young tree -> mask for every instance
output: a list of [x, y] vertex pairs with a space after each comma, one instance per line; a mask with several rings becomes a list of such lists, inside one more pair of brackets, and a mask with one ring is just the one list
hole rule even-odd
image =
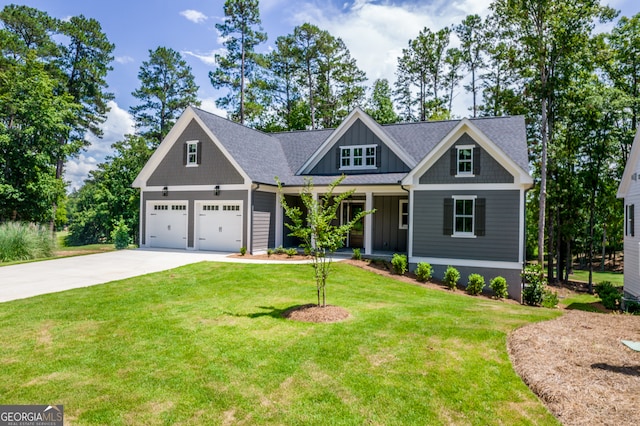
[[225, 21], [221, 24], [216, 24], [217, 29], [225, 40], [223, 44], [226, 50], [225, 56], [218, 53], [215, 57], [217, 65], [216, 70], [209, 73], [210, 80], [214, 88], [228, 88], [230, 93], [216, 101], [218, 107], [227, 109], [239, 123], [244, 124], [248, 114], [256, 116], [255, 110], [261, 107], [257, 104], [248, 102], [248, 92], [259, 87], [258, 76], [260, 57], [254, 50], [257, 45], [266, 41], [268, 35], [262, 30], [258, 4], [258, 0], [226, 0], [224, 7]]
[[158, 47], [153, 51], [149, 50], [149, 60], [143, 62], [138, 75], [140, 82], [140, 87], [131, 94], [142, 103], [129, 108], [135, 120], [137, 133], [146, 138], [151, 147], [155, 147], [159, 145], [171, 128], [181, 112], [190, 105], [199, 107], [200, 103], [197, 97], [197, 92], [199, 88], [196, 84], [190, 68], [180, 54], [172, 49], [164, 47]]
[[[326, 307], [326, 283], [332, 263], [332, 254], [343, 245], [350, 230], [367, 215], [375, 212], [375, 210], [363, 211], [355, 215], [352, 220], [341, 225], [333, 224], [337, 218], [337, 210], [340, 206], [342, 201], [350, 197], [356, 189], [334, 195], [334, 190], [345, 178], [344, 174], [328, 186], [327, 191], [318, 199], [311, 178], [308, 179], [300, 194], [301, 200], [305, 209], [304, 213], [300, 208], [290, 206], [285, 202], [285, 197], [281, 196], [281, 203], [286, 216], [292, 221], [286, 225], [291, 231], [291, 236], [295, 236], [302, 241], [301, 246], [312, 255], [317, 293], [317, 307]], [[282, 183], [276, 178], [281, 195], [282, 193]]]

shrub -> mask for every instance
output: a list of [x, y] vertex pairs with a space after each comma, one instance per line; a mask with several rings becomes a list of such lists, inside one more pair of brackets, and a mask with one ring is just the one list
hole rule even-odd
[[407, 269], [407, 259], [406, 255], [394, 253], [394, 254], [391, 261], [394, 272], [399, 275], [403, 275], [406, 273]]
[[247, 251], [247, 248], [243, 246], [243, 247], [240, 248], [240, 252], [241, 256], [245, 256]]
[[268, 248], [267, 251], [267, 256], [270, 257], [271, 257], [274, 252], [274, 250], [270, 248]]
[[113, 241], [116, 249], [119, 250], [128, 248], [130, 240], [129, 233], [129, 228], [122, 217], [118, 221], [114, 221], [114, 226], [110, 234]]
[[601, 300], [604, 307], [611, 310], [615, 310], [619, 308], [622, 296], [618, 288], [614, 286], [610, 281], [604, 281], [595, 285], [595, 289], [594, 287], [595, 292]]
[[445, 284], [449, 289], [454, 290], [456, 289], [456, 286], [460, 278], [460, 274], [458, 270], [452, 266], [448, 266], [448, 267], [445, 272], [443, 280]]
[[286, 253], [286, 251], [282, 246], [281, 244], [280, 246], [275, 249], [275, 253], [278, 254], [282, 254]]
[[504, 298], [508, 297], [507, 287], [508, 289], [507, 283], [505, 277], [500, 276], [493, 278], [490, 282], [490, 287], [494, 292], [498, 299]]
[[640, 315], [640, 302], [632, 300], [625, 300], [625, 304], [624, 302], [626, 312], [635, 315]]
[[468, 283], [466, 289], [467, 293], [473, 295], [477, 295], [481, 293], [485, 285], [484, 277], [478, 274], [473, 273], [469, 275], [468, 279]]
[[352, 259], [357, 260], [361, 260], [362, 258], [361, 254], [361, 250], [358, 248], [353, 248], [353, 250]]
[[420, 262], [417, 266], [415, 273], [417, 277], [418, 281], [425, 282], [429, 281], [431, 279], [432, 275], [432, 268], [430, 264], [426, 262]]
[[288, 248], [290, 249], [286, 249], [285, 252], [289, 258], [291, 258], [297, 254], [297, 249], [295, 248]]
[[557, 292], [552, 291], [546, 288], [543, 292], [542, 302], [541, 303], [543, 307], [552, 309], [557, 307], [559, 300]]
[[45, 227], [39, 225], [15, 222], [8, 222], [0, 225], [0, 261], [5, 262], [50, 257], [53, 253], [55, 242], [50, 233]]
[[522, 294], [524, 302], [528, 305], [533, 306], [537, 306], [541, 304], [543, 299], [546, 282], [541, 265], [528, 265], [523, 272], [522, 276], [525, 281], [525, 286]]

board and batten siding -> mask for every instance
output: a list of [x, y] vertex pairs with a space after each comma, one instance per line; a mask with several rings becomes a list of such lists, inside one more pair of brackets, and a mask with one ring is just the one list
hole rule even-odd
[[[202, 128], [193, 120], [192, 120], [162, 160], [147, 182], [147, 186], [211, 185], [232, 184], [243, 184], [244, 180], [239, 172], [206, 134]], [[184, 163], [184, 149], [187, 141], [200, 141], [199, 148], [203, 152], [199, 153], [201, 159], [199, 165], [194, 167], [187, 167]]]
[[[409, 209], [413, 215], [411, 220], [413, 228], [413, 257], [422, 257], [512, 262], [519, 262], [519, 252], [520, 236], [519, 229], [521, 209], [520, 200], [520, 191], [514, 190], [490, 191], [492, 190], [476, 191], [457, 190], [453, 191], [431, 191], [415, 190], [413, 197], [413, 205]], [[472, 238], [461, 238], [443, 234], [444, 220], [444, 198], [451, 199], [452, 195], [467, 196], [475, 196], [486, 199], [485, 235]]]
[[276, 194], [267, 192], [256, 191], [253, 195], [253, 235], [251, 252], [265, 251], [269, 248], [275, 248], [275, 238], [276, 226], [275, 222], [276, 212]]
[[[481, 183], [514, 183], [514, 177], [487, 152], [478, 145], [468, 134], [465, 134], [456, 141], [454, 145], [431, 166], [419, 179], [419, 184], [458, 184]], [[452, 160], [451, 150], [455, 150], [457, 146], [463, 146], [474, 146], [480, 149], [479, 157], [480, 161], [479, 173], [471, 177], [457, 177], [451, 174], [452, 164]]]
[[407, 200], [407, 196], [373, 196], [373, 206], [376, 211], [372, 216], [373, 224], [373, 251], [391, 251], [395, 252], [406, 253], [407, 249], [407, 241], [408, 229], [399, 229], [400, 219], [400, 200]]
[[[379, 139], [362, 121], [358, 119], [352, 125], [311, 171], [309, 175], [338, 175], [342, 173], [349, 174], [376, 173], [392, 173], [409, 172], [410, 168], [399, 158], [395, 154], [392, 150]], [[343, 171], [339, 170], [337, 159], [337, 153], [338, 147], [345, 146], [353, 146], [355, 145], [377, 145], [380, 166], [375, 170], [347, 170]]]
[[[628, 188], [628, 191], [624, 200], [625, 211], [624, 242], [624, 292], [626, 297], [640, 298], [640, 231], [638, 225], [640, 213], [640, 180], [636, 181], [632, 181]], [[628, 228], [627, 206], [634, 205], [633, 233]]]
[[162, 196], [162, 192], [146, 191], [142, 193], [143, 198], [141, 205], [142, 210], [141, 215], [140, 241], [142, 246], [146, 244], [146, 207], [147, 201], [159, 201], [186, 200], [188, 203], [188, 219], [187, 248], [194, 248], [195, 222], [195, 201], [212, 201], [216, 202], [227, 201], [243, 201], [243, 237], [242, 246], [246, 246], [247, 236], [247, 191], [234, 190], [232, 191], [221, 191], [219, 196], [214, 196], [212, 191], [169, 191], [167, 196]]

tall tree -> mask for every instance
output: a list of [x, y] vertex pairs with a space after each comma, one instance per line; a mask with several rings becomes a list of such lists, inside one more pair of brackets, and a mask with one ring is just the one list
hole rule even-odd
[[307, 95], [307, 103], [309, 107], [310, 114], [311, 128], [315, 130], [318, 126], [316, 118], [317, 107], [315, 97], [318, 90], [318, 76], [320, 71], [319, 54], [319, 50], [323, 40], [327, 35], [316, 26], [308, 23], [305, 23], [300, 26], [294, 28], [292, 39], [294, 43], [293, 53], [297, 55], [301, 65], [298, 77], [298, 84], [303, 88]]
[[600, 6], [598, 0], [578, 0], [571, 2], [559, 0], [496, 0], [491, 7], [503, 24], [510, 27], [517, 38], [521, 54], [520, 68], [523, 77], [532, 77], [529, 81], [529, 89], [539, 104], [540, 184], [538, 231], [538, 262], [543, 265], [546, 218], [548, 144], [553, 138], [553, 126], [556, 108], [555, 101], [557, 90], [555, 83], [556, 69], [561, 62], [568, 63], [578, 59], [590, 39], [595, 19], [605, 21], [614, 17], [611, 9]]
[[463, 63], [463, 54], [458, 48], [451, 48], [447, 50], [445, 60], [446, 68], [446, 72], [444, 80], [445, 82], [445, 86], [448, 90], [448, 115], [452, 116], [452, 107], [454, 96], [454, 92], [463, 77], [460, 73]]
[[247, 102], [253, 97], [246, 92], [259, 89], [258, 78], [260, 55], [255, 52], [255, 47], [267, 40], [267, 34], [262, 29], [259, 11], [258, 0], [226, 0], [224, 7], [225, 21], [221, 24], [216, 24], [217, 29], [225, 40], [223, 44], [226, 50], [224, 55], [219, 54], [215, 56], [217, 68], [208, 74], [214, 88], [228, 88], [230, 93], [220, 99], [215, 103], [221, 108], [226, 108], [237, 121], [244, 125], [248, 109], [251, 115], [257, 115], [254, 109], [259, 108], [259, 104]]
[[455, 31], [461, 43], [460, 50], [462, 53], [462, 60], [466, 68], [471, 74], [471, 81], [469, 86], [465, 87], [472, 95], [472, 112], [473, 117], [477, 117], [478, 110], [477, 95], [478, 88], [477, 87], [477, 71], [482, 67], [483, 63], [482, 53], [485, 48], [484, 32], [482, 18], [478, 15], [468, 15], [461, 23], [455, 27]]
[[143, 62], [138, 75], [140, 86], [131, 94], [139, 100], [140, 104], [130, 107], [130, 112], [135, 120], [137, 133], [144, 137], [152, 147], [156, 147], [164, 138], [182, 111], [189, 106], [199, 106], [200, 102], [197, 97], [198, 88], [190, 68], [180, 54], [172, 49], [164, 47], [159, 47], [154, 50], [149, 50], [149, 59]]
[[392, 97], [392, 91], [387, 79], [377, 79], [374, 83], [371, 96], [367, 104], [366, 112], [380, 124], [389, 124], [398, 122], [399, 118], [395, 111], [391, 97]]

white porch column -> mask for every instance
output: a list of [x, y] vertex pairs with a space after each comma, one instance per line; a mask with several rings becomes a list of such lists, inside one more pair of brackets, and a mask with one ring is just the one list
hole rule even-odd
[[285, 195], [277, 192], [276, 196], [275, 219], [275, 226], [276, 230], [275, 235], [275, 247], [279, 247], [283, 245], [284, 235], [284, 213], [283, 208], [281, 204], [281, 199]]
[[[365, 254], [370, 255], [372, 254], [373, 244], [373, 219], [371, 214], [364, 216], [364, 234], [365, 238], [364, 245], [364, 250]], [[373, 192], [366, 192], [365, 210], [373, 210]]]

